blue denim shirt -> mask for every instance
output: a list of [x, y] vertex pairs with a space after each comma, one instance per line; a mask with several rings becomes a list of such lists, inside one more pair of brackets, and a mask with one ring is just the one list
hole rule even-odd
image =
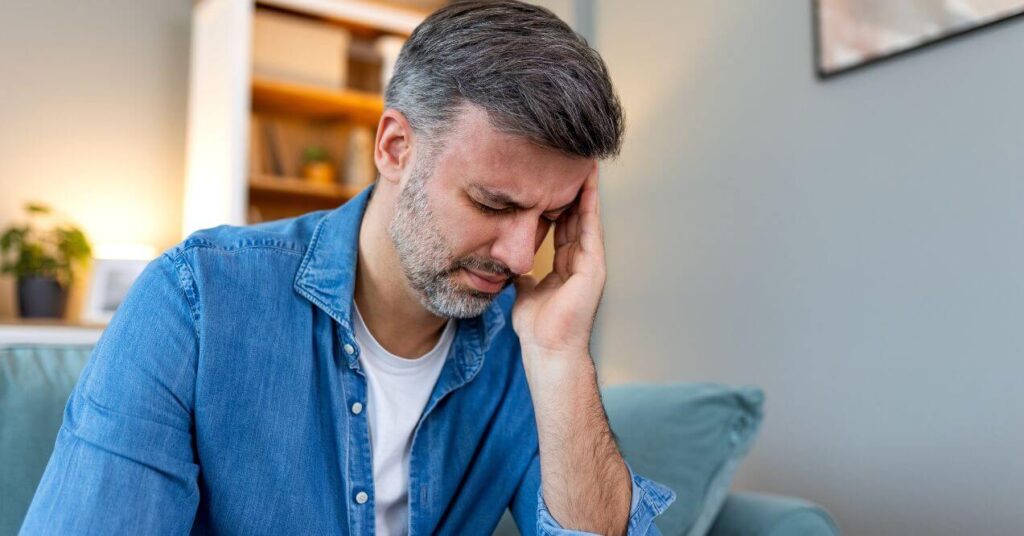
[[[374, 530], [374, 488], [367, 416], [352, 405], [367, 401], [367, 385], [358, 360], [360, 350], [352, 332], [351, 313], [359, 228], [372, 187], [337, 209], [249, 227], [223, 226], [198, 232], [153, 261], [138, 279], [95, 348], [69, 400], [54, 450], [22, 528], [22, 534], [372, 534]], [[537, 432], [532, 404], [510, 315], [515, 289], [509, 286], [482, 316], [458, 322], [456, 339], [414, 434], [410, 453], [409, 534], [490, 534], [508, 507], [523, 534], [580, 534], [563, 529], [546, 510], [541, 491]], [[658, 534], [652, 520], [675, 499], [672, 491], [631, 472], [633, 496], [629, 534]]]

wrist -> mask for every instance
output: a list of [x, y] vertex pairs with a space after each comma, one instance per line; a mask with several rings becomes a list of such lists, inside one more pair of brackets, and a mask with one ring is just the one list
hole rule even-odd
[[567, 348], [563, 349], [554, 349], [525, 345], [521, 347], [523, 358], [534, 361], [561, 362], [591, 361], [588, 349]]
[[522, 356], [528, 383], [534, 391], [549, 389], [563, 391], [577, 384], [582, 380], [587, 384], [593, 383], [596, 370], [589, 352], [585, 351], [547, 351], [535, 349], [524, 349]]
[[589, 360], [589, 338], [581, 340], [572, 340], [568, 338], [558, 341], [544, 341], [531, 338], [520, 337], [520, 345], [522, 354], [525, 359], [559, 361]]

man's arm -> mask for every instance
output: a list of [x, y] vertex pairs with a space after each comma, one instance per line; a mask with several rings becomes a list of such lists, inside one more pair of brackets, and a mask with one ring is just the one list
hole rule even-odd
[[542, 479], [542, 493], [546, 507], [561, 526], [601, 534], [625, 534], [631, 506], [631, 489], [630, 474], [615, 444], [599, 395], [594, 368], [589, 355], [575, 356], [548, 356], [523, 357], [533, 363], [527, 375], [536, 414]]
[[199, 469], [193, 453], [191, 430], [197, 348], [195, 312], [182, 287], [191, 284], [190, 271], [165, 255], [152, 262], [136, 282], [96, 346], [71, 395], [54, 450], [21, 529], [21, 534], [186, 534], [191, 529], [199, 499], [197, 480]]
[[[661, 534], [653, 522], [675, 500], [675, 494], [667, 488], [632, 472], [628, 464], [623, 462], [614, 443], [608, 446], [607, 463], [602, 464], [597, 456], [592, 456], [583, 447], [584, 443], [571, 440], [560, 443], [551, 441], [546, 448], [543, 442], [556, 437], [570, 437], [572, 433], [562, 433], [557, 429], [542, 438], [540, 449], [551, 448], [548, 453], [535, 455], [514, 496], [510, 508], [523, 535], [539, 535], [564, 536], [582, 534], [618, 534], [625, 530], [627, 534], [654, 536]], [[602, 471], [617, 470], [620, 466], [626, 471], [625, 507], [628, 517], [624, 527], [620, 526], [615, 514], [600, 518], [601, 512], [594, 514], [590, 508], [602, 504], [612, 504], [620, 498], [614, 495], [621, 492], [621, 474], [602, 475]], [[576, 468], [576, 474], [593, 475], [589, 483], [579, 481], [572, 483], [555, 470], [548, 461], [544, 461], [544, 479], [541, 485], [541, 457]], [[572, 510], [574, 506], [584, 506], [575, 511], [583, 512], [580, 519], [569, 519], [555, 510], [559, 505], [554, 502], [560, 500], [564, 511]], [[602, 406], [598, 406], [601, 414], [599, 420], [607, 431], [607, 422]], [[552, 419], [543, 418], [537, 408], [537, 422], [553, 423]], [[622, 466], [612, 465], [616, 460], [622, 462]], [[600, 528], [609, 522], [612, 528]], [[604, 490], [609, 482], [609, 493]], [[560, 444], [567, 448], [558, 449]], [[536, 392], [541, 390], [531, 387]]]
[[[521, 342], [523, 361], [536, 415], [540, 457], [542, 515], [550, 514], [561, 527], [603, 534], [646, 533], [652, 518], [663, 510], [671, 500], [671, 492], [642, 478], [634, 477], [618, 451], [600, 397], [594, 365], [589, 353], [590, 337], [605, 281], [603, 234], [600, 221], [596, 163], [582, 189], [578, 203], [556, 222], [554, 270], [539, 283], [527, 275], [517, 281], [518, 296], [513, 312], [513, 324]], [[637, 495], [651, 495], [643, 503]]]

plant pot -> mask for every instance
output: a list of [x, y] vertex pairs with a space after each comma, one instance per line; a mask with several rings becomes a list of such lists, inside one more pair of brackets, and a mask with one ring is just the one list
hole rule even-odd
[[26, 277], [17, 279], [18, 308], [20, 318], [60, 318], [64, 316], [68, 293], [56, 279], [45, 277]]
[[303, 171], [304, 178], [309, 181], [318, 184], [335, 184], [335, 168], [330, 162], [320, 161], [314, 161], [304, 164]]

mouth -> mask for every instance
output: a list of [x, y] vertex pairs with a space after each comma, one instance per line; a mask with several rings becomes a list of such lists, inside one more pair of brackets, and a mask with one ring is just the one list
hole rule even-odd
[[504, 287], [508, 280], [506, 277], [486, 273], [478, 272], [464, 267], [462, 268], [473, 287], [482, 292], [493, 294], [500, 292]]

